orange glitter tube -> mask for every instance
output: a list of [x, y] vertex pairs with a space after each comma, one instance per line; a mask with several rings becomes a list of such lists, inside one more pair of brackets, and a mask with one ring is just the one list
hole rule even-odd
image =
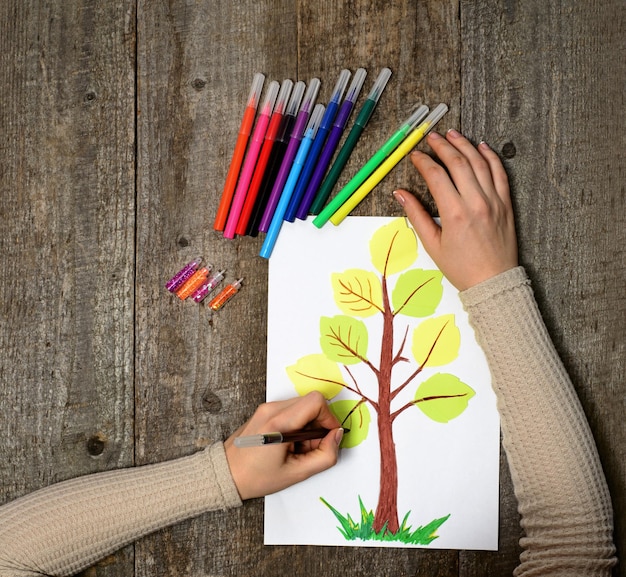
[[215, 311], [221, 309], [226, 303], [229, 300], [239, 291], [243, 278], [241, 278], [226, 287], [213, 299], [209, 302], [208, 307]]
[[203, 267], [195, 272], [175, 293], [181, 300], [184, 300], [193, 294], [201, 286], [208, 276], [211, 269], [210, 267]]
[[225, 227], [226, 223], [247, 145], [252, 129], [265, 77], [262, 73], [256, 73], [254, 76], [251, 89], [240, 127], [238, 136], [232, 158], [214, 223], [214, 230], [223, 231]]

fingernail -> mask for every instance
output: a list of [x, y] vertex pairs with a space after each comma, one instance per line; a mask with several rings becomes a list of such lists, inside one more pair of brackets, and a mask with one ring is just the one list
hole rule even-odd
[[443, 138], [439, 133], [435, 132], [430, 132], [429, 136], [428, 134], [429, 139], [441, 139]]
[[404, 206], [405, 204], [405, 199], [403, 195], [400, 191], [396, 190], [397, 191], [393, 191], [393, 194], [396, 199], [399, 203], [400, 205]]
[[457, 131], [454, 129], [450, 129], [447, 131], [447, 135], [452, 138], [457, 138], [461, 136], [461, 134]]
[[344, 434], [344, 432], [343, 428], [339, 428], [335, 434], [335, 441], [337, 445], [340, 445], [341, 442]]
[[482, 149], [488, 150], [490, 149], [489, 145], [483, 140], [481, 140], [478, 146], [480, 148], [484, 148]]

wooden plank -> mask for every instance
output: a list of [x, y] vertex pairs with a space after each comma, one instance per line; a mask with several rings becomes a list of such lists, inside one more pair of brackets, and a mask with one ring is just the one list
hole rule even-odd
[[[0, 332], [0, 422], [3, 426], [0, 447], [0, 503], [54, 482], [87, 473], [133, 464], [132, 388], [133, 384], [134, 128], [134, 4], [130, 1], [100, 4], [87, 1], [51, 1], [46, 3], [10, 0], [0, 6], [0, 131], [3, 136], [0, 164], [0, 313], [2, 320]], [[132, 574], [132, 548], [108, 560], [101, 574]]]
[[624, 385], [626, 314], [623, 285], [626, 278], [626, 219], [624, 181], [626, 138], [624, 128], [624, 80], [626, 73], [623, 32], [626, 19], [624, 2], [609, 1], [566, 4], [538, 2], [461, 2], [463, 92], [462, 129], [475, 140], [486, 139], [503, 156], [511, 179], [518, 226], [521, 260], [529, 272], [548, 328], [571, 376], [591, 424], [614, 501], [618, 553], [626, 551], [626, 484], [626, 466], [623, 455], [626, 438]]
[[[295, 6], [288, 1], [205, 2], [138, 3], [139, 52], [138, 65], [139, 99], [138, 135], [137, 310], [137, 458], [139, 463], [158, 461], [195, 451], [213, 439], [223, 439], [236, 429], [264, 399], [267, 266], [258, 255], [260, 239], [249, 238], [226, 241], [212, 227], [253, 74], [262, 71], [269, 80], [297, 76], [296, 44], [297, 24]], [[262, 510], [259, 503], [251, 503], [238, 511], [214, 513], [162, 532], [137, 544], [137, 575], [170, 574], [217, 575], [254, 573], [255, 555], [262, 547]], [[181, 301], [166, 292], [162, 285], [176, 270], [199, 254], [227, 273], [225, 283], [244, 276], [244, 289], [218, 314], [212, 315], [207, 307]]]

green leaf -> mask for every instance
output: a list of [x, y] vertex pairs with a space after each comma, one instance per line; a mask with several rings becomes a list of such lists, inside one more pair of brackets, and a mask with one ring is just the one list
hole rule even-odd
[[413, 403], [427, 416], [436, 422], [445, 423], [457, 417], [466, 410], [469, 401], [475, 394], [474, 390], [454, 375], [445, 373], [437, 373], [422, 383], [416, 392]]
[[365, 403], [361, 400], [357, 401], [351, 400], [342, 400], [331, 403], [329, 407], [331, 411], [345, 428], [351, 430], [345, 433], [341, 445], [344, 448], [352, 448], [364, 441], [368, 434], [371, 418], [369, 409]]
[[398, 218], [380, 228], [375, 232], [370, 241], [370, 253], [372, 262], [378, 271], [385, 276], [389, 276], [408, 268], [417, 258], [417, 240], [414, 231], [408, 226], [405, 218]]
[[445, 314], [422, 322], [413, 332], [412, 352], [417, 363], [422, 367], [442, 366], [451, 362], [458, 356], [460, 345], [460, 332], [455, 323], [455, 314]]
[[443, 294], [442, 273], [438, 270], [413, 269], [402, 274], [398, 279], [392, 294], [392, 303], [396, 314], [401, 314], [411, 317], [425, 317], [433, 314], [440, 302]]
[[326, 399], [330, 399], [339, 394], [345, 385], [339, 366], [322, 354], [313, 354], [301, 358], [293, 365], [287, 367], [286, 370], [289, 377], [293, 383], [298, 394], [302, 397], [312, 391], [320, 391]]
[[359, 363], [366, 358], [368, 343], [368, 333], [366, 325], [361, 321], [345, 315], [338, 315], [332, 318], [324, 317], [320, 318], [320, 346], [328, 359], [348, 365]]
[[350, 316], [363, 317], [368, 317], [382, 311], [382, 290], [381, 281], [375, 273], [359, 269], [350, 269], [340, 273], [332, 273], [331, 278], [335, 301], [341, 311]]

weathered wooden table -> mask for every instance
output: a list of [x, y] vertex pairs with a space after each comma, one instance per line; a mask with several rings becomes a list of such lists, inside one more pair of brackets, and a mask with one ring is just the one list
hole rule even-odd
[[[625, 167], [626, 9], [622, 0], [576, 2], [440, 0], [341, 1], [273, 0], [147, 2], [143, 0], [4, 0], [0, 5], [0, 265], [0, 439], [0, 503], [65, 478], [103, 470], [155, 462], [187, 454], [231, 433], [264, 400], [267, 262], [257, 256], [262, 238], [224, 239], [211, 228], [252, 75], [261, 70], [270, 80], [322, 78], [320, 101], [326, 102], [340, 68], [367, 68], [366, 88], [383, 65], [394, 73], [377, 110], [344, 174], [353, 174], [418, 102], [451, 106], [439, 129], [457, 127], [474, 140], [486, 139], [503, 157], [512, 182], [522, 260], [533, 280], [539, 304], [591, 422], [614, 499], [618, 547], [626, 551], [625, 299], [626, 255]], [[510, 478], [503, 458], [500, 550], [496, 553], [422, 550], [262, 546], [262, 500], [233, 511], [208, 514], [143, 539], [87, 571], [89, 575], [281, 576], [351, 575], [497, 576], [510, 574], [517, 561], [520, 530]], [[171, 273], [200, 253], [245, 279], [245, 289], [218, 314], [171, 297], [162, 286]], [[401, 215], [390, 193], [398, 185], [425, 196], [424, 184], [405, 159], [357, 210], [356, 214]]]

